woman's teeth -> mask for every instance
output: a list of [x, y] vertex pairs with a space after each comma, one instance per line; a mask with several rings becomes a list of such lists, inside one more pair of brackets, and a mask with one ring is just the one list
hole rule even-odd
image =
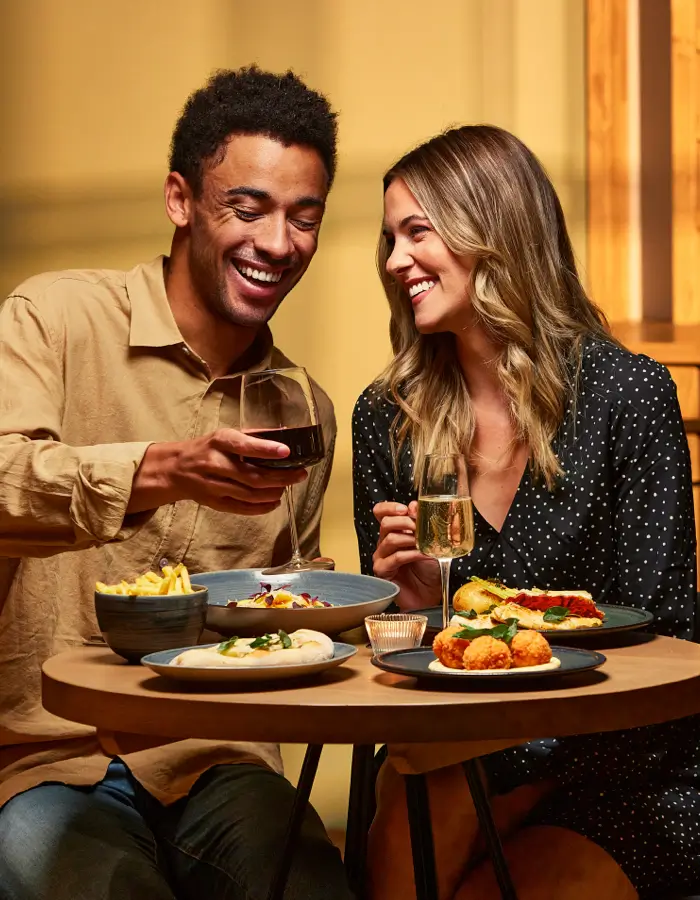
[[269, 282], [276, 283], [280, 281], [283, 273], [277, 273], [267, 272], [247, 266], [241, 266], [234, 263], [235, 267], [239, 273], [251, 279], [263, 282]]
[[410, 299], [417, 295], [434, 287], [436, 282], [429, 280], [427, 280], [420, 283], [412, 285], [408, 291]]

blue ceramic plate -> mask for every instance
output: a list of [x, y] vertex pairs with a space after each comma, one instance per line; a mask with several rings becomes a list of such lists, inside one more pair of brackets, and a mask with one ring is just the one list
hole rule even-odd
[[372, 658], [373, 665], [392, 673], [419, 678], [446, 681], [467, 689], [476, 682], [498, 684], [505, 680], [525, 680], [541, 678], [557, 678], [598, 668], [606, 661], [606, 657], [600, 653], [583, 649], [556, 646], [552, 645], [553, 656], [559, 659], [561, 667], [553, 669], [527, 670], [516, 669], [484, 671], [475, 671], [463, 674], [432, 671], [428, 666], [437, 658], [430, 648], [419, 648], [383, 652]]
[[[289, 633], [299, 628], [312, 629], [331, 636], [363, 625], [365, 616], [382, 613], [398, 593], [398, 587], [390, 582], [370, 576], [324, 570], [265, 576], [257, 568], [192, 574], [192, 580], [209, 589], [206, 627], [223, 635], [245, 637], [281, 629]], [[242, 600], [261, 590], [263, 584], [276, 588], [288, 585], [291, 592], [297, 594], [306, 593], [332, 603], [331, 607], [302, 609], [246, 608], [226, 606], [228, 600]]]
[[180, 681], [195, 682], [252, 682], [275, 681], [312, 675], [340, 665], [355, 655], [358, 647], [348, 644], [335, 642], [334, 647], [334, 654], [331, 659], [318, 662], [282, 666], [252, 667], [239, 668], [227, 666], [217, 667], [171, 666], [169, 662], [184, 650], [215, 646], [215, 644], [201, 645], [197, 647], [184, 647], [150, 654], [142, 658], [141, 663], [164, 677]]

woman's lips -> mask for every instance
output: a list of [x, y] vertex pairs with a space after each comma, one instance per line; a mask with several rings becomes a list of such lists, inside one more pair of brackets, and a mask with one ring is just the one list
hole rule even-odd
[[437, 281], [431, 287], [417, 294], [411, 298], [411, 302], [414, 308], [417, 306], [433, 291], [437, 284]]

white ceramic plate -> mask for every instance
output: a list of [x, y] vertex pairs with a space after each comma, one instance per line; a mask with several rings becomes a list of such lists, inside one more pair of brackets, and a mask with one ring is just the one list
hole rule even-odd
[[349, 644], [334, 642], [334, 657], [324, 661], [281, 666], [239, 667], [226, 666], [216, 667], [170, 666], [170, 661], [178, 655], [188, 649], [200, 649], [217, 644], [201, 645], [197, 647], [186, 647], [148, 654], [140, 661], [155, 672], [167, 678], [179, 681], [196, 682], [252, 682], [275, 681], [312, 675], [342, 664], [357, 653], [357, 647]]

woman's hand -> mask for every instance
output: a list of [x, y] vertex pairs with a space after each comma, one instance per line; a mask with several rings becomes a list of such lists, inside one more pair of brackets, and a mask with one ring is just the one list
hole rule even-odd
[[438, 604], [440, 600], [440, 575], [437, 560], [424, 555], [416, 547], [416, 532], [417, 502], [413, 500], [408, 507], [402, 504], [387, 501], [376, 504], [373, 512], [380, 525], [380, 537], [372, 559], [375, 576], [391, 581], [399, 586], [400, 592], [397, 602], [403, 610], [418, 609]]

